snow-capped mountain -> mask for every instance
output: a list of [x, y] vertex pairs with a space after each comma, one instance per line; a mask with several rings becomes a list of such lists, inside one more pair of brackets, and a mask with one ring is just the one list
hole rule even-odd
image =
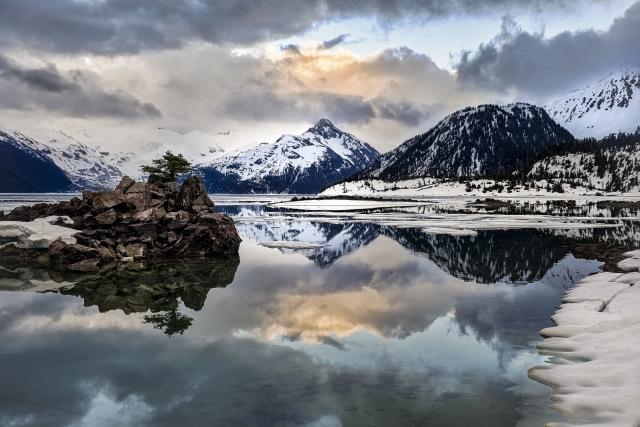
[[371, 166], [380, 155], [374, 148], [348, 133], [342, 131], [326, 119], [322, 119], [301, 135], [283, 135], [273, 143], [263, 143], [249, 149], [225, 155], [207, 164], [202, 164], [196, 169], [204, 177], [208, 191], [230, 193], [315, 193], [334, 183], [346, 178]]
[[427, 132], [407, 140], [397, 148], [383, 155], [372, 169], [365, 172], [364, 177], [381, 178], [387, 180], [393, 180], [423, 177], [474, 177], [506, 174], [524, 167], [537, 158], [545, 154], [550, 148], [570, 142], [574, 140], [571, 134], [551, 119], [543, 108], [525, 103], [517, 103], [502, 106], [494, 105], [482, 105], [459, 110], [446, 117]]
[[[53, 139], [47, 144], [37, 141], [23, 134], [15, 132], [11, 135], [0, 132], [0, 142], [20, 151], [25, 156], [52, 163], [59, 168], [70, 182], [67, 188], [58, 188], [57, 191], [63, 191], [83, 189], [94, 189], [109, 188], [115, 186], [122, 176], [121, 171], [110, 163], [98, 150], [76, 141], [69, 141], [69, 136], [61, 132], [61, 140]], [[34, 169], [30, 168], [21, 172], [24, 179], [30, 179], [30, 175], [38, 172]], [[43, 189], [50, 187], [46, 182], [42, 182], [40, 187], [34, 191], [51, 191]]]
[[[142, 178], [141, 166], [150, 163], [152, 159], [159, 158], [168, 150], [182, 154], [193, 164], [214, 159], [224, 154], [224, 150], [214, 141], [214, 137], [201, 131], [194, 131], [182, 133], [171, 129], [158, 128], [149, 132], [149, 142], [128, 152], [109, 150], [97, 145], [88, 134], [75, 134], [69, 131], [53, 130], [40, 132], [37, 139], [17, 131], [7, 132], [0, 132], [0, 145], [5, 153], [13, 153], [0, 160], [0, 167], [3, 167], [6, 175], [2, 187], [6, 192], [24, 191], [35, 192], [93, 190], [113, 188], [125, 174], [137, 179]], [[44, 170], [49, 170], [48, 174], [42, 175]], [[42, 180], [40, 175], [50, 177]], [[61, 173], [66, 179], [58, 178]]]
[[612, 133], [624, 132], [628, 133], [636, 131], [640, 125], [640, 70], [628, 70], [611, 73], [603, 78], [580, 89], [575, 90], [553, 101], [545, 107], [551, 117], [579, 138], [586, 137], [602, 138]]
[[35, 149], [25, 149], [25, 145], [21, 143], [13, 136], [0, 131], [0, 192], [61, 192], [73, 189], [73, 184], [62, 169], [44, 154]]

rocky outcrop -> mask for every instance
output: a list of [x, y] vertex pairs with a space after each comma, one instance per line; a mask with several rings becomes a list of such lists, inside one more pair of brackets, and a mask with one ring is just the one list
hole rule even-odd
[[54, 204], [39, 204], [29, 207], [20, 207], [1, 217], [1, 221], [42, 221], [37, 218], [61, 215], [70, 220], [70, 224], [59, 223], [79, 230], [72, 235], [76, 242], [71, 242], [67, 239], [57, 239], [49, 244], [47, 249], [48, 261], [52, 266], [79, 271], [95, 271], [105, 264], [121, 260], [208, 257], [226, 256], [238, 253], [240, 239], [233, 222], [227, 215], [214, 212], [214, 203], [208, 196], [201, 178], [194, 176], [186, 180], [179, 189], [175, 183], [164, 183], [153, 177], [146, 183], [137, 182], [125, 176], [113, 191], [84, 192], [82, 197]]

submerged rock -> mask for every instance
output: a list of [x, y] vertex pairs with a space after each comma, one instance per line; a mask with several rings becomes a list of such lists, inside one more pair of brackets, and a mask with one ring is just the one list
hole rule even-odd
[[[154, 178], [147, 183], [136, 182], [125, 176], [113, 191], [83, 192], [83, 198], [52, 204], [37, 204], [31, 207], [20, 207], [0, 218], [0, 244], [23, 248], [38, 248], [47, 255], [52, 266], [59, 268], [72, 268], [79, 271], [94, 271], [107, 262], [115, 260], [172, 258], [181, 257], [215, 257], [236, 254], [241, 240], [231, 218], [226, 215], [214, 212], [214, 202], [208, 197], [201, 177], [192, 177], [186, 180], [179, 189], [175, 183], [164, 183]], [[66, 215], [61, 221], [53, 215]]]

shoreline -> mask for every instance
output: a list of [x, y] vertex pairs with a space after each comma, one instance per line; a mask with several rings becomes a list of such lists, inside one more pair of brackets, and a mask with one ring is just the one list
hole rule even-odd
[[589, 276], [566, 292], [561, 305], [552, 317], [556, 326], [543, 329], [540, 333], [544, 338], [538, 347], [540, 354], [550, 357], [548, 365], [531, 368], [529, 372], [530, 378], [551, 387], [551, 407], [566, 417], [566, 422], [549, 424], [555, 426], [591, 425], [596, 426], [630, 426], [640, 424], [640, 410], [636, 404], [640, 399], [640, 344], [637, 339], [640, 329], [640, 315], [637, 310], [640, 305], [640, 249], [624, 253], [625, 259], [619, 262], [618, 266], [622, 273], [604, 272]]

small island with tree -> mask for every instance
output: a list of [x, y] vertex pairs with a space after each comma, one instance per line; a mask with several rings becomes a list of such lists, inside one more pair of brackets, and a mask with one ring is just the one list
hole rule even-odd
[[[47, 265], [53, 268], [86, 272], [103, 270], [122, 261], [236, 256], [241, 241], [232, 219], [227, 215], [215, 212], [214, 204], [207, 194], [202, 177], [194, 175], [181, 179], [191, 171], [191, 164], [181, 155], [167, 151], [161, 158], [153, 160], [151, 165], [142, 166], [142, 170], [149, 175], [147, 182], [138, 182], [125, 176], [113, 191], [83, 192], [82, 197], [52, 204], [41, 203], [31, 206], [22, 206], [1, 217], [5, 221], [21, 221], [20, 229], [28, 228], [28, 222], [47, 217], [61, 217], [65, 219], [49, 226], [50, 242], [43, 247], [43, 242], [30, 244], [28, 239], [11, 249], [19, 249], [17, 256], [25, 258], [45, 260]], [[77, 229], [76, 233], [70, 233], [69, 228]], [[62, 234], [69, 238], [61, 239]]]

